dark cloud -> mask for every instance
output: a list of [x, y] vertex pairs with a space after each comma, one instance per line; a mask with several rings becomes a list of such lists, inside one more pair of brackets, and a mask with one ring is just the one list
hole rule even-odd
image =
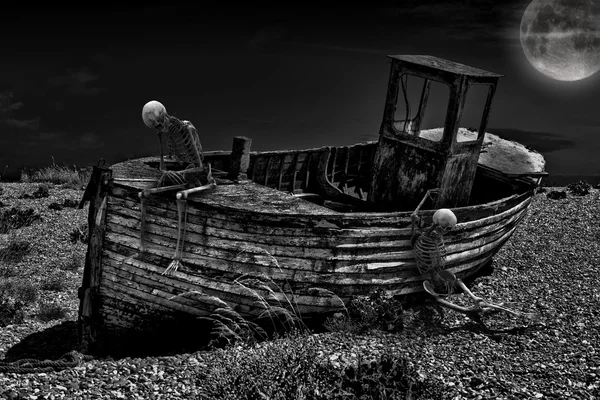
[[[378, 13], [388, 25], [402, 21], [412, 27], [420, 30], [429, 29], [436, 30], [440, 41], [457, 40], [470, 40], [485, 41], [487, 45], [504, 43], [508, 40], [518, 40], [519, 24], [525, 7], [522, 2], [514, 1], [504, 1], [500, 2], [493, 0], [465, 1], [431, 1], [412, 0], [403, 3], [403, 7], [385, 8], [379, 9]], [[413, 21], [418, 21], [418, 25], [414, 25]]]
[[40, 126], [40, 119], [38, 118], [33, 119], [23, 120], [12, 118], [5, 118], [0, 120], [2, 123], [10, 127], [11, 127], [33, 131], [37, 131]]
[[40, 118], [20, 118], [14, 115], [15, 111], [22, 109], [24, 107], [24, 103], [20, 101], [16, 101], [12, 92], [8, 91], [0, 92], [0, 124], [21, 130], [36, 131], [39, 129], [40, 123]]
[[97, 75], [91, 72], [86, 68], [82, 67], [82, 68], [69, 70], [66, 74], [59, 76], [55, 76], [48, 79], [47, 82], [51, 87], [59, 89], [70, 95], [83, 96], [93, 96], [101, 93], [104, 89], [94, 85], [99, 78]]
[[9, 91], [0, 92], [0, 114], [7, 114], [11, 112], [21, 108], [23, 105], [23, 103], [19, 101], [15, 101], [13, 93]]

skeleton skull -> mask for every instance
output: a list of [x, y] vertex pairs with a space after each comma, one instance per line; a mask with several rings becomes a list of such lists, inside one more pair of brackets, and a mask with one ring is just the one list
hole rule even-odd
[[450, 229], [454, 227], [457, 223], [457, 219], [455, 215], [450, 209], [443, 208], [436, 211], [433, 216], [433, 223], [436, 224], [445, 229]]
[[164, 132], [168, 129], [167, 122], [167, 113], [166, 109], [160, 102], [156, 101], [150, 101], [144, 105], [142, 112], [142, 118], [145, 125], [150, 128], [154, 128], [160, 131]]

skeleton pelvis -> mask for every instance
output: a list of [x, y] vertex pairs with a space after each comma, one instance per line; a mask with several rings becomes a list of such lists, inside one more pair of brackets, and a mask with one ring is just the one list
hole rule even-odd
[[158, 187], [173, 185], [185, 184], [189, 187], [197, 187], [209, 183], [210, 179], [208, 175], [208, 168], [204, 167], [202, 168], [190, 168], [178, 171], [166, 171], [160, 179]]

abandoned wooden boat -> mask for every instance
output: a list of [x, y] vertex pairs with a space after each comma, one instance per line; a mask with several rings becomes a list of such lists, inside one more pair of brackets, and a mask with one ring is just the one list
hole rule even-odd
[[[144, 334], [178, 321], [208, 316], [220, 307], [229, 307], [245, 318], [259, 317], [267, 305], [290, 307], [304, 319], [340, 311], [352, 296], [366, 294], [375, 287], [399, 296], [423, 291], [423, 277], [419, 274], [411, 246], [413, 231], [411, 214], [428, 189], [440, 188], [439, 194], [418, 214], [427, 225], [437, 208], [451, 208], [459, 222], [445, 237], [447, 269], [463, 278], [477, 273], [511, 236], [524, 216], [541, 180], [545, 176], [543, 156], [527, 147], [485, 132], [492, 99], [499, 75], [429, 56], [390, 56], [392, 67], [383, 124], [378, 141], [336, 147], [328, 146], [305, 150], [250, 152], [250, 139], [235, 137], [232, 151], [204, 152], [204, 161], [211, 165], [218, 186], [187, 197], [181, 264], [171, 275], [163, 275], [178, 244], [178, 209], [173, 191], [154, 194], [146, 200], [144, 219], [141, 214], [139, 192], [156, 186], [161, 175], [159, 156], [125, 161], [108, 167], [96, 166], [83, 199], [90, 199], [89, 216], [90, 238], [80, 298], [79, 320], [83, 344], [89, 348], [106, 347], [114, 337], [127, 333]], [[451, 96], [443, 128], [420, 130], [431, 82], [450, 85]], [[399, 122], [394, 116], [399, 87], [405, 74], [423, 77], [424, 83], [416, 117]], [[465, 95], [472, 83], [490, 86], [479, 130], [458, 128]], [[165, 167], [170, 170], [182, 169], [177, 161], [166, 160]], [[140, 228], [145, 231], [144, 253], [140, 253]]]

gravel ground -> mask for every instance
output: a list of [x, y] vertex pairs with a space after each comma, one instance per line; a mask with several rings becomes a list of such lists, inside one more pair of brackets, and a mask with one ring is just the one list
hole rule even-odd
[[[446, 387], [443, 399], [600, 399], [600, 277], [600, 190], [594, 189], [586, 196], [569, 195], [564, 200], [551, 200], [544, 194], [537, 194], [528, 214], [511, 239], [495, 257], [493, 273], [470, 283], [474, 292], [490, 301], [510, 303], [518, 309], [539, 313], [537, 321], [518, 320], [498, 313], [486, 320], [486, 327], [450, 310], [441, 309], [428, 302], [406, 311], [404, 330], [397, 334], [352, 335], [340, 333], [314, 335], [307, 340], [318, 343], [320, 359], [335, 368], [356, 363], [359, 357], [368, 358], [383, 352], [395, 351], [405, 355], [420, 379], [433, 379]], [[198, 372], [207, 373], [234, 352], [259, 352], [274, 346], [286, 346], [286, 340], [261, 343], [252, 349], [235, 349], [157, 357], [91, 360], [59, 372], [27, 374], [0, 373], [0, 399], [168, 399], [195, 398], [203, 384]], [[9, 359], [29, 357], [54, 359], [75, 347], [77, 306], [76, 289], [80, 285], [82, 270], [64, 272], [57, 267], [73, 258], [85, 255], [85, 246], [69, 242], [69, 232], [86, 221], [87, 206], [83, 211], [67, 207], [62, 211], [47, 210], [48, 203], [68, 198], [79, 200], [83, 192], [55, 187], [50, 190], [51, 197], [35, 200], [15, 199], [20, 194], [34, 192], [36, 185], [0, 183], [4, 190], [0, 197], [6, 206], [32, 207], [42, 213], [42, 222], [20, 230], [19, 235], [30, 238], [35, 250], [20, 263], [21, 268], [39, 286], [52, 274], [61, 273], [69, 283], [64, 292], [42, 292], [42, 300], [58, 302], [71, 310], [63, 320], [45, 323], [38, 321], [32, 308], [23, 324], [6, 326], [0, 330], [0, 356]], [[468, 304], [464, 295], [452, 295], [452, 301]], [[0, 235], [0, 247], [4, 246], [8, 235]]]

